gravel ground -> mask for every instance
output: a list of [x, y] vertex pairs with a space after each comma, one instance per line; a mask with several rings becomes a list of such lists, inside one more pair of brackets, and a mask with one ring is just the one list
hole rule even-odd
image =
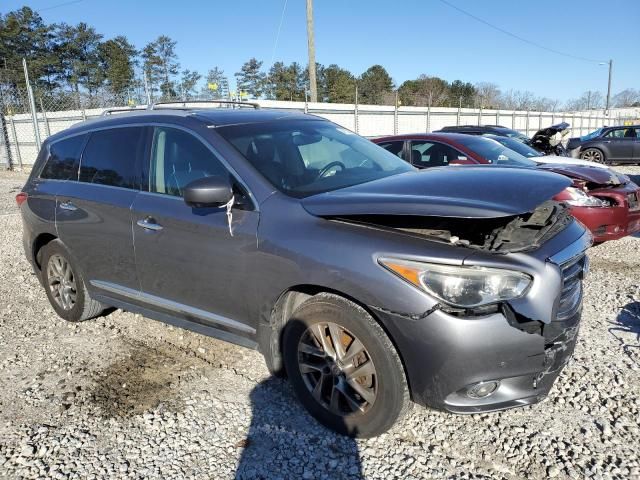
[[[637, 278], [640, 265], [640, 238], [629, 238], [590, 249], [592, 270], [587, 282], [582, 328], [574, 359], [560, 377], [547, 400], [537, 405], [497, 413], [460, 416], [415, 407], [393, 431], [371, 440], [355, 441], [332, 434], [315, 423], [296, 402], [288, 383], [269, 377], [260, 354], [118, 310], [96, 320], [69, 325], [55, 315], [22, 253], [20, 221], [13, 198], [26, 177], [22, 174], [0, 172], [0, 464], [0, 477], [9, 478], [362, 478], [625, 478], [640, 478], [640, 286]], [[640, 167], [624, 167], [621, 171], [640, 176]]]

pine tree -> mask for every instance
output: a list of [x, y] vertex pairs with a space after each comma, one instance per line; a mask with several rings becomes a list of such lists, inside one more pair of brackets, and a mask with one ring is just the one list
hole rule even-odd
[[243, 64], [240, 72], [235, 73], [236, 80], [239, 93], [246, 92], [254, 98], [258, 98], [262, 95], [265, 85], [266, 75], [261, 70], [263, 63], [255, 58], [252, 58]]

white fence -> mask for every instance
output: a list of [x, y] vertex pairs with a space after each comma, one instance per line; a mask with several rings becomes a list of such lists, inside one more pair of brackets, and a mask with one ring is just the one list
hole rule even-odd
[[[617, 125], [640, 118], [640, 108], [630, 109], [613, 109], [605, 116], [601, 110], [581, 112], [544, 112], [435, 107], [405, 107], [272, 101], [260, 100], [260, 105], [265, 108], [294, 109], [323, 117], [367, 137], [420, 132], [431, 132], [449, 125], [470, 125], [487, 124], [502, 125], [519, 131], [530, 137], [539, 129], [564, 121], [572, 126], [572, 136], [580, 136], [606, 125]], [[0, 136], [0, 163], [17, 167], [32, 165], [37, 155], [38, 148], [36, 143], [34, 122], [30, 114], [17, 114], [4, 117], [5, 134]], [[85, 110], [75, 110], [37, 113], [37, 124], [41, 140], [77, 123], [101, 115], [103, 108]]]

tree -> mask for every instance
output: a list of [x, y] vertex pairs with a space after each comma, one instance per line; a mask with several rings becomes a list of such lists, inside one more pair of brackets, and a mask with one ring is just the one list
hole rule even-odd
[[240, 72], [235, 73], [237, 85], [239, 92], [246, 92], [254, 98], [259, 98], [262, 94], [265, 86], [266, 74], [261, 71], [263, 63], [255, 58], [252, 58], [244, 63]]
[[438, 77], [430, 77], [422, 73], [417, 79], [405, 81], [399, 88], [399, 94], [402, 105], [425, 106], [429, 105], [430, 100], [432, 106], [440, 106], [444, 105], [448, 96], [449, 85], [446, 81]]
[[604, 97], [601, 92], [589, 90], [585, 92], [579, 97], [575, 99], [569, 100], [566, 104], [566, 109], [575, 111], [595, 109], [602, 108], [604, 105]]
[[145, 46], [142, 52], [142, 56], [144, 63], [143, 67], [152, 92], [156, 90], [157, 85], [160, 90], [162, 98], [168, 99], [176, 96], [174, 76], [178, 74], [179, 69], [179, 65], [175, 51], [176, 43], [169, 36], [161, 35], [155, 41], [151, 42]]
[[362, 103], [375, 104], [382, 104], [385, 98], [385, 95], [390, 93], [394, 88], [393, 80], [384, 67], [378, 65], [374, 65], [365, 71], [358, 80], [358, 92]]
[[473, 106], [477, 93], [475, 88], [470, 82], [463, 82], [460, 80], [455, 80], [449, 85], [448, 98], [449, 106], [459, 106], [461, 102], [463, 107]]
[[195, 87], [198, 82], [202, 77], [198, 72], [187, 69], [182, 72], [182, 76], [180, 84], [180, 92], [183, 99], [187, 99], [195, 95]]
[[136, 58], [137, 52], [133, 45], [123, 36], [118, 36], [100, 44], [98, 48], [101, 65], [103, 70], [107, 85], [113, 94], [120, 97], [124, 97], [134, 85], [135, 75], [134, 67], [136, 63]]
[[308, 74], [305, 73], [305, 69], [299, 64], [295, 62], [288, 66], [281, 62], [276, 62], [270, 69], [264, 85], [266, 95], [270, 98], [278, 100], [301, 101], [305, 99], [305, 90], [306, 84], [305, 80]]
[[57, 86], [57, 79], [60, 73], [60, 64], [53, 50], [55, 36], [53, 26], [46, 25], [38, 14], [28, 7], [23, 7], [19, 9], [0, 16], [0, 82], [13, 87], [24, 86], [24, 80], [22, 64], [22, 57], [27, 59], [32, 82], [48, 87]]
[[630, 88], [624, 90], [613, 96], [612, 101], [613, 105], [617, 107], [629, 107], [636, 106], [640, 101], [640, 90]]
[[[206, 85], [203, 86], [202, 91], [202, 95], [213, 99], [220, 99], [228, 97], [228, 81], [226, 76], [224, 75], [224, 71], [215, 66], [214, 68], [208, 71], [206, 79]], [[208, 85], [215, 85], [217, 89], [210, 89]]]
[[353, 74], [347, 70], [342, 68], [335, 64], [331, 64], [325, 68], [319, 68], [318, 83], [319, 98], [332, 103], [353, 103], [355, 100], [355, 90], [356, 80]]
[[477, 100], [475, 104], [483, 106], [483, 108], [488, 108], [495, 109], [500, 107], [500, 100], [501, 92], [497, 84], [489, 82], [479, 82], [475, 84]]
[[100, 63], [99, 46], [103, 35], [97, 33], [93, 27], [89, 27], [86, 23], [82, 22], [75, 26], [64, 24], [58, 25], [56, 50], [62, 66], [61, 76], [72, 88], [75, 93], [79, 104], [81, 87], [87, 91], [90, 100], [104, 81], [105, 75]]

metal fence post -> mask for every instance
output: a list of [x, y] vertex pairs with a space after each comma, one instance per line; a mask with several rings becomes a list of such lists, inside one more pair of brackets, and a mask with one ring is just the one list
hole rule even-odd
[[500, 110], [496, 110], [496, 125], [499, 125], [500, 123]]
[[87, 118], [86, 115], [85, 109], [82, 109], [81, 112], [82, 116], [82, 120], [85, 121], [86, 121]]
[[354, 121], [355, 133], [359, 133], [359, 118], [358, 97], [358, 87], [356, 82], [355, 89], [355, 94], [354, 115]]
[[512, 116], [511, 127], [512, 129], [516, 129], [515, 121], [516, 115], [515, 111], [516, 110], [512, 111]]
[[426, 133], [430, 133], [431, 113], [432, 95], [430, 92], [428, 105], [427, 109], [426, 128]]
[[48, 138], [51, 134], [50, 131], [50, 127], [46, 112], [43, 105], [42, 98], [40, 98], [41, 111], [42, 111], [45, 127], [45, 132]]
[[461, 112], [462, 96], [460, 96], [459, 99], [459, 104], [457, 112], [456, 122], [456, 126], [459, 126], [460, 124]]
[[482, 105], [480, 105], [478, 113], [478, 124], [479, 126], [482, 125], [482, 114], [483, 116], [482, 109]]
[[12, 166], [11, 157], [11, 153], [6, 120], [4, 113], [0, 111], [0, 157], [2, 157], [7, 170], [11, 170]]
[[530, 126], [530, 113], [528, 109], [526, 112], [526, 123], [525, 125], [526, 129], [526, 133], [525, 133], [527, 137], [529, 136]]
[[396, 91], [395, 95], [394, 116], [394, 135], [397, 135], [398, 131], [398, 92]]
[[13, 140], [15, 145], [16, 151], [16, 157], [17, 157], [20, 168], [22, 169], [22, 162], [19, 144], [15, 127], [15, 124], [13, 116], [11, 117], [10, 118], [10, 123], [12, 132]]

